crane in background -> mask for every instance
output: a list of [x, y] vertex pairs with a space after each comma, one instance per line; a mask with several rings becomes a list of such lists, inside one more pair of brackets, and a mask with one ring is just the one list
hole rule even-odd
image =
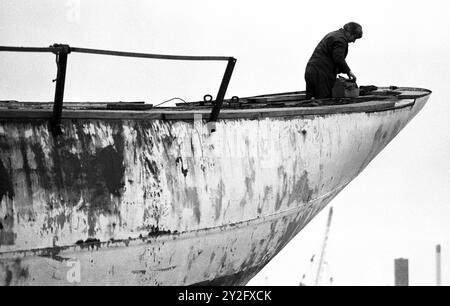
[[[319, 260], [315, 280], [315, 284], [317, 287], [320, 283], [322, 275], [326, 252], [327, 243], [329, 235], [331, 224], [333, 212], [333, 207], [330, 207], [327, 222], [325, 233], [323, 241]], [[330, 278], [331, 283], [332, 282], [332, 278]]]
[[[330, 229], [333, 211], [333, 207], [330, 207], [326, 226], [325, 235], [321, 247], [320, 252], [320, 256], [319, 261], [315, 260], [317, 255], [313, 254], [310, 260], [309, 272], [303, 274], [302, 279], [299, 284], [301, 286], [305, 286], [313, 283], [317, 286], [321, 284], [321, 280], [325, 264], [326, 264], [325, 255], [326, 257], [326, 250]], [[333, 281], [332, 277], [329, 278], [330, 286]], [[315, 276], [312, 271], [316, 271]]]

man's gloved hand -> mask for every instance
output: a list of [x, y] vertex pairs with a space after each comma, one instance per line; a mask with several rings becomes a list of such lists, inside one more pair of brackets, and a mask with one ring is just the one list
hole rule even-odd
[[347, 74], [349, 78], [349, 79], [355, 82], [356, 82], [356, 78], [357, 79], [355, 75], [354, 75], [352, 71], [351, 71]]

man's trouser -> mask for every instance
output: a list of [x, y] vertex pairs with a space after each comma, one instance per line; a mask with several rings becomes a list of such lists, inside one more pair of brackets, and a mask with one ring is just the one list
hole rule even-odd
[[323, 69], [310, 65], [308, 65], [305, 70], [306, 92], [306, 98], [310, 99], [313, 97], [317, 99], [327, 98], [331, 98], [332, 94], [332, 89], [334, 85], [336, 79], [336, 75], [328, 72]]

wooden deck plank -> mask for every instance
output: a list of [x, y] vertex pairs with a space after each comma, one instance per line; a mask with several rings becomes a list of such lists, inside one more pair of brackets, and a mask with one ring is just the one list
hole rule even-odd
[[[374, 112], [403, 107], [407, 107], [414, 104], [415, 99], [428, 95], [432, 92], [425, 89], [403, 87], [396, 89], [403, 94], [395, 96], [384, 96], [374, 95], [355, 98], [312, 100], [302, 100], [297, 97], [304, 94], [298, 92], [262, 96], [262, 99], [242, 98], [240, 102], [227, 103], [231, 101], [227, 99], [224, 107], [220, 113], [219, 119], [229, 119], [273, 117], [309, 116], [344, 113], [365, 112]], [[180, 107], [155, 107], [142, 101], [135, 102], [65, 102], [62, 115], [62, 119], [118, 119], [167, 120], [192, 120], [200, 115], [204, 120], [208, 119], [211, 112], [211, 105], [195, 106], [199, 103], [185, 103]], [[21, 102], [9, 101], [0, 101], [0, 120], [21, 119], [52, 119], [53, 102]], [[314, 102], [323, 105], [310, 105]], [[388, 89], [379, 86], [379, 90]]]
[[[389, 101], [365, 102], [361, 103], [335, 106], [297, 107], [265, 108], [249, 109], [226, 109], [221, 111], [219, 119], [228, 119], [272, 117], [282, 117], [312, 115], [321, 115], [343, 113], [366, 112], [382, 111], [395, 108], [397, 100]], [[192, 110], [159, 110], [154, 108], [146, 111], [118, 110], [63, 110], [62, 119], [137, 119], [154, 120], [158, 119], [173, 120], [193, 120], [195, 116], [201, 115], [204, 120], [208, 119], [210, 114], [210, 109]], [[50, 119], [53, 111], [40, 109], [31, 110], [19, 109], [0, 109], [0, 119]]]

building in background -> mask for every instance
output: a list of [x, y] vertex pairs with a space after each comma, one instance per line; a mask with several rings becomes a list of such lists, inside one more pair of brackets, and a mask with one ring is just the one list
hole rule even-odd
[[400, 258], [398, 258], [394, 260], [395, 272], [395, 286], [408, 286], [409, 284], [408, 262], [408, 259]]

